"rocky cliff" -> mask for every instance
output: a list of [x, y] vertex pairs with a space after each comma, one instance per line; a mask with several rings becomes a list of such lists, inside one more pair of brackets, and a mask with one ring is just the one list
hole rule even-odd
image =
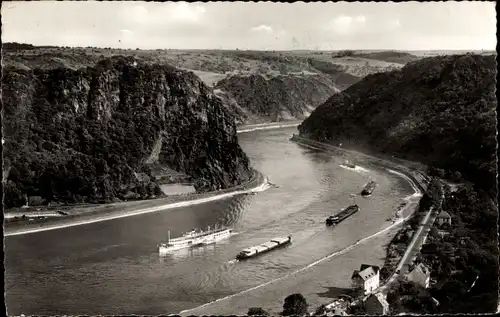
[[249, 161], [237, 142], [234, 120], [221, 104], [220, 100], [193, 74], [166, 65], [146, 64], [131, 57], [114, 57], [100, 61], [94, 66], [76, 70], [65, 68], [28, 70], [11, 67], [4, 69], [2, 84], [3, 111], [5, 204], [8, 208], [24, 204], [27, 196], [41, 196], [45, 201], [76, 202], [101, 202], [121, 198], [132, 191], [143, 198], [160, 193], [149, 166], [155, 163], [191, 177], [198, 191], [229, 187], [250, 178]]
[[324, 75], [306, 72], [273, 76], [259, 74], [245, 75], [234, 75], [219, 81], [214, 87], [228, 109], [233, 112], [238, 123], [251, 122], [271, 122], [304, 119], [319, 105], [324, 102], [333, 94], [339, 92], [330, 78]]
[[495, 57], [468, 54], [427, 58], [407, 64], [404, 68], [390, 72], [370, 75], [341, 93], [333, 96], [325, 103], [317, 108], [299, 127], [300, 134], [319, 140], [325, 140], [364, 150], [371, 150], [390, 153], [401, 157], [420, 161], [447, 170], [459, 171], [468, 179], [482, 185], [490, 190], [496, 188], [496, 107], [495, 84], [496, 68]]

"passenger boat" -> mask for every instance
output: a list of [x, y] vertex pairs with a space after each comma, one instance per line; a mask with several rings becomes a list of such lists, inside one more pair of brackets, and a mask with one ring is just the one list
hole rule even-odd
[[211, 244], [216, 243], [216, 242], [227, 238], [232, 235], [233, 230], [228, 228], [216, 228], [211, 230], [209, 226], [207, 231], [193, 229], [192, 231], [186, 233], [180, 237], [172, 239], [170, 239], [170, 231], [168, 231], [168, 238], [167, 243], [161, 243], [159, 246], [159, 254], [166, 254], [173, 251], [181, 249]]
[[243, 250], [237, 254], [236, 259], [241, 260], [251, 258], [256, 256], [284, 246], [290, 244], [292, 241], [291, 235], [287, 237], [278, 237], [271, 240], [270, 241], [260, 245], [251, 247]]
[[353, 169], [357, 168], [356, 167], [356, 165], [352, 163], [347, 160], [346, 160], [343, 165], [343, 166]]

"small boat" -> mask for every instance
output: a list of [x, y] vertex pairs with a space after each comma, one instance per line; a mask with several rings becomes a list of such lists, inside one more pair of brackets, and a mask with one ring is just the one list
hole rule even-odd
[[233, 230], [228, 228], [216, 228], [211, 230], [209, 226], [207, 231], [199, 230], [198, 232], [195, 228], [191, 231], [186, 233], [180, 237], [172, 239], [170, 239], [170, 231], [168, 231], [168, 238], [167, 243], [161, 243], [159, 246], [159, 251], [160, 255], [169, 253], [180, 249], [207, 245], [216, 243], [218, 241], [228, 238], [232, 235]]
[[335, 215], [329, 216], [326, 220], [326, 224], [329, 226], [333, 226], [338, 224], [353, 214], [359, 211], [360, 210], [359, 206], [354, 204], [355, 205], [351, 205], [344, 209], [339, 213]]
[[376, 186], [377, 185], [375, 181], [371, 180], [373, 181], [368, 182], [365, 186], [361, 192], [361, 195], [364, 196], [368, 196], [372, 194]]
[[343, 166], [354, 169], [355, 167], [356, 169], [356, 165], [352, 163], [347, 160], [343, 163]]
[[251, 247], [243, 250], [237, 254], [236, 259], [241, 260], [251, 258], [256, 256], [284, 246], [290, 244], [292, 241], [291, 235], [287, 237], [278, 237], [271, 240], [270, 241], [260, 245]]

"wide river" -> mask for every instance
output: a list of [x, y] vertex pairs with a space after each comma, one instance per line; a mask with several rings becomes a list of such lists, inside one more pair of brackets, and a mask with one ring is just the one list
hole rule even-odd
[[[320, 266], [290, 275], [315, 261], [347, 247], [389, 225], [387, 218], [393, 215], [404, 198], [413, 193], [409, 184], [397, 176], [376, 168], [362, 158], [355, 161], [364, 168], [351, 170], [339, 166], [347, 157], [334, 157], [302, 147], [288, 140], [296, 128], [245, 132], [239, 135], [240, 144], [248, 155], [254, 167], [269, 177], [271, 181], [279, 186], [254, 195], [242, 195], [214, 202], [84, 225], [5, 238], [5, 288], [9, 315], [30, 314], [112, 315], [123, 314], [157, 315], [181, 312], [235, 294], [240, 294], [189, 312], [193, 314], [244, 314], [250, 306], [261, 306], [277, 314], [285, 296], [296, 291], [303, 292], [312, 304], [328, 302], [327, 288], [348, 287], [351, 273], [363, 263], [381, 265], [384, 259], [382, 240], [362, 245]], [[164, 258], [158, 256], [157, 245], [166, 238], [168, 229], [175, 238], [190, 229], [216, 225], [232, 226], [238, 234], [217, 245], [181, 251]], [[289, 246], [246, 261], [237, 262], [233, 259], [240, 249], [266, 242], [276, 236], [293, 236], [293, 243]], [[327, 216], [350, 204], [350, 194], [357, 194], [356, 202], [362, 209], [335, 228], [327, 228], [324, 221]], [[371, 197], [363, 198], [358, 193], [369, 179], [375, 179], [379, 185]]]

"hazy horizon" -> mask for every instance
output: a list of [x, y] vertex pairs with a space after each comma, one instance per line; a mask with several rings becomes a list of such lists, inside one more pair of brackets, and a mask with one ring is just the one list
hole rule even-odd
[[[385, 49], [339, 49], [333, 50], [299, 49], [264, 50], [252, 49], [222, 49], [200, 48], [160, 48], [154, 49], [142, 48], [138, 48], [139, 50], [148, 51], [170, 50], [171, 51], [248, 51], [271, 52], [334, 52], [349, 51], [369, 53], [374, 52], [400, 52], [404, 53], [427, 52], [481, 52], [479, 51], [496, 53], [496, 49], [437, 49], [423, 50], [425, 49], [417, 50], [402, 50], [389, 48]], [[15, 42], [5, 42], [1, 45], [12, 43], [32, 45], [36, 47], [44, 48], [45, 47], [49, 48], [52, 47], [56, 48], [60, 47], [79, 48], [93, 48], [102, 49], [123, 50], [129, 50], [133, 51], [138, 49], [136, 48], [104, 47], [90, 46], [69, 46], [49, 45], [43, 44], [35, 45], [31, 43]]]
[[113, 2], [57, 2], [53, 1], [25, 2], [5, 2], [2, 8], [2, 41], [31, 44], [37, 46], [93, 47], [123, 49], [233, 50], [284, 51], [327, 51], [350, 50], [381, 51], [496, 51], [496, 15], [494, 2], [460, 2], [348, 3], [344, 2], [328, 3], [266, 3], [220, 2], [204, 3], [168, 2], [164, 3], [119, 1]]

